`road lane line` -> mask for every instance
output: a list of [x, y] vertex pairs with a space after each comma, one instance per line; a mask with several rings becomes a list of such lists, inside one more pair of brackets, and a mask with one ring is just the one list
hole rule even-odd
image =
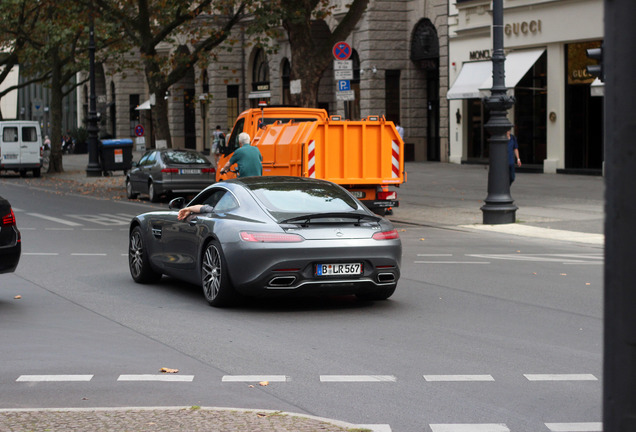
[[466, 261], [414, 261], [414, 263], [419, 264], [490, 264], [490, 262], [486, 262], [482, 261], [480, 262]]
[[288, 381], [288, 377], [284, 375], [226, 375], [222, 377], [222, 382], [261, 382], [265, 381], [272, 382], [284, 382]]
[[510, 432], [509, 428], [504, 424], [430, 424], [431, 430], [434, 432]]
[[396, 382], [396, 377], [391, 375], [320, 375], [320, 382]]
[[44, 228], [46, 232], [47, 231], [74, 231], [74, 228], [64, 228], [56, 227], [58, 228], [53, 227], [55, 228]]
[[81, 381], [84, 382], [91, 381], [94, 375], [22, 375], [15, 381], [20, 382], [77, 382]]
[[431, 382], [465, 382], [488, 381], [494, 381], [494, 378], [490, 375], [424, 375], [424, 380]]
[[43, 253], [45, 252], [39, 253], [32, 253], [26, 252], [21, 254], [25, 256], [27, 255], [32, 256], [57, 256], [60, 254], [58, 253]]
[[107, 256], [107, 254], [105, 253], [72, 253], [69, 255], [74, 256]]
[[454, 256], [451, 254], [417, 254], [418, 257], [449, 257]]
[[584, 422], [580, 423], [545, 423], [546, 427], [552, 432], [602, 432], [602, 422]]
[[189, 382], [193, 381], [194, 375], [186, 375], [164, 374], [123, 374], [118, 377], [117, 381], [142, 381], [146, 382], [148, 381], [171, 382]]
[[57, 218], [50, 216], [37, 213], [26, 213], [27, 215], [36, 217], [47, 220], [65, 225], [76, 227], [83, 226], [83, 224], [78, 223], [63, 219]]
[[594, 375], [590, 374], [523, 374], [529, 381], [599, 381]]

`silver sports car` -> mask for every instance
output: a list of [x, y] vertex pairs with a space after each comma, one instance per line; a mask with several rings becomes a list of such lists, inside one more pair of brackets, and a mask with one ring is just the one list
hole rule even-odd
[[129, 267], [133, 279], [140, 283], [157, 282], [163, 274], [202, 286], [206, 300], [214, 307], [232, 303], [242, 295], [253, 296], [294, 293], [311, 294], [354, 294], [361, 299], [384, 300], [393, 294], [400, 276], [401, 242], [397, 231], [389, 221], [372, 213], [346, 190], [331, 182], [299, 177], [266, 177], [235, 179], [211, 185], [198, 194], [188, 205], [207, 204], [213, 208], [213, 212], [192, 214], [182, 221], [177, 219], [178, 211], [186, 205], [183, 197], [171, 200], [168, 210], [141, 214], [131, 221], [129, 233]]

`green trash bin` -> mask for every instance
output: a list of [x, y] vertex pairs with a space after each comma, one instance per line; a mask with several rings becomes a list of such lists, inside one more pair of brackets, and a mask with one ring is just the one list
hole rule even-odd
[[130, 168], [132, 161], [132, 155], [133, 143], [132, 139], [105, 139], [100, 141], [99, 152], [100, 165], [104, 174], [113, 171], [123, 170], [125, 175]]

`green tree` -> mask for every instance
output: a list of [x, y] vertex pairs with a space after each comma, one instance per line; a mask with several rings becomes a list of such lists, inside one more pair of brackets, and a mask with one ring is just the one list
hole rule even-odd
[[329, 0], [276, 0], [261, 3], [261, 8], [256, 14], [257, 19], [261, 21], [260, 27], [273, 30], [277, 24], [282, 26], [287, 34], [291, 50], [291, 71], [290, 80], [301, 80], [301, 93], [292, 95], [292, 103], [304, 107], [316, 107], [318, 103], [318, 95], [320, 79], [327, 68], [331, 65], [333, 60], [332, 49], [337, 42], [343, 41], [348, 37], [359, 21], [367, 7], [369, 0], [353, 0], [349, 6], [347, 13], [342, 17], [334, 28], [330, 30], [325, 21], [332, 14], [334, 9]]
[[[227, 40], [233, 27], [244, 17], [251, 1], [225, 0], [135, 0], [124, 2], [117, 0], [93, 0], [105, 16], [118, 23], [132, 51], [138, 53], [141, 59], [138, 63], [143, 70], [150, 94], [155, 94], [155, 104], [152, 108], [153, 128], [158, 139], [166, 141], [168, 147], [172, 147], [171, 133], [169, 128], [167, 102], [163, 96], [171, 86], [177, 83], [193, 69], [195, 64], [213, 60], [214, 55], [213, 50]], [[160, 44], [167, 44], [173, 49], [169, 54], [159, 51]], [[134, 63], [124, 61], [122, 56], [121, 67], [135, 67]]]

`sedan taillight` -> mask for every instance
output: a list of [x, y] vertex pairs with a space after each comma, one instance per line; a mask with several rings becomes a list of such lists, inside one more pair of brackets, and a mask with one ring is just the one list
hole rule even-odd
[[15, 216], [13, 210], [12, 210], [7, 214], [2, 217], [2, 226], [14, 226], [16, 225], [16, 221]]
[[398, 239], [399, 235], [396, 229], [395, 229], [388, 231], [380, 232], [373, 234], [372, 238], [376, 240], [385, 240]]
[[257, 232], [240, 232], [240, 237], [243, 241], [252, 242], [277, 243], [287, 243], [300, 242], [305, 241], [303, 237], [297, 234], [281, 233]]
[[216, 173], [216, 169], [214, 168], [204, 168], [200, 171], [204, 174], [214, 174]]

